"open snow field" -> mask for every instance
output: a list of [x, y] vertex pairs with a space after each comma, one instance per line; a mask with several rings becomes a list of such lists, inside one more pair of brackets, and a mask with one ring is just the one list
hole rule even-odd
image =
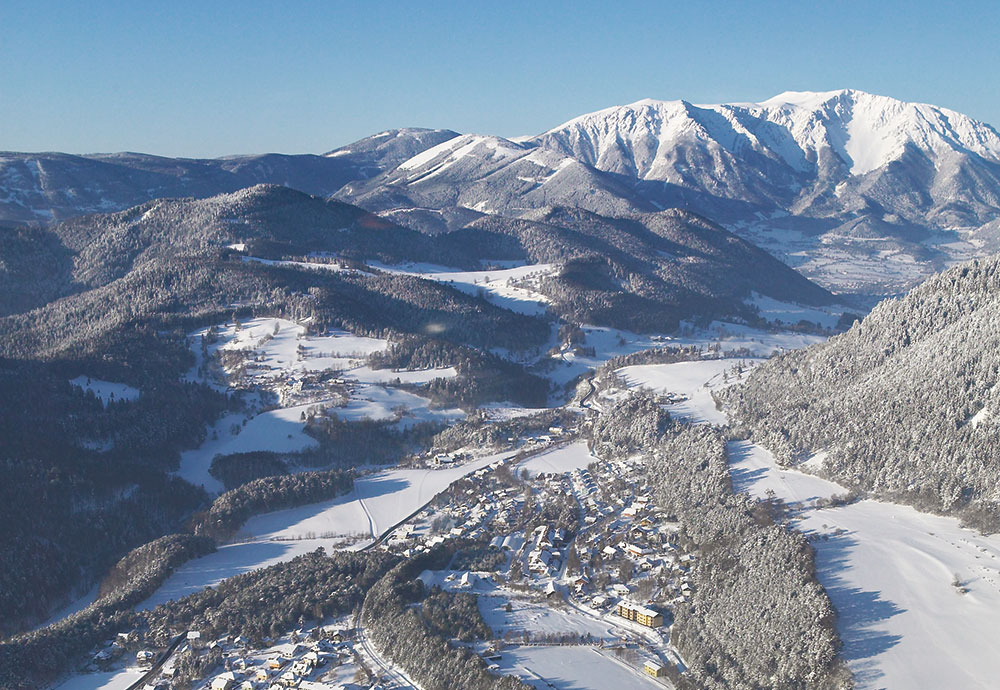
[[[570, 609], [563, 611], [553, 608], [544, 602], [534, 602], [497, 595], [479, 595], [478, 600], [479, 608], [484, 620], [498, 638], [511, 631], [528, 631], [533, 634], [590, 634], [595, 638], [611, 640], [619, 635], [610, 625], [580, 614]], [[506, 611], [506, 606], [510, 602], [511, 612]]]
[[[994, 647], [1000, 628], [1000, 536], [985, 537], [959, 526], [956, 519], [928, 515], [904, 506], [867, 500], [841, 507], [816, 510], [806, 507], [813, 498], [846, 491], [836, 484], [792, 470], [781, 469], [768, 451], [748, 442], [730, 443], [734, 487], [763, 499], [768, 489], [800, 509], [795, 527], [809, 535], [816, 550], [817, 573], [838, 612], [838, 630], [844, 642], [843, 655], [856, 677], [859, 689], [996, 688], [1000, 672], [1000, 657]], [[961, 594], [952, 583], [956, 576], [968, 593]]]
[[[209, 428], [207, 440], [197, 449], [182, 452], [178, 475], [193, 484], [202, 486], [211, 493], [222, 493], [224, 486], [208, 472], [215, 455], [256, 451], [297, 452], [318, 444], [316, 440], [304, 433], [304, 424], [300, 419], [301, 413], [312, 405], [299, 406], [274, 410], [257, 415], [249, 419], [245, 426], [240, 426], [245, 414], [237, 413], [226, 415]], [[231, 429], [235, 425], [241, 430], [234, 436]]]
[[139, 390], [125, 384], [105, 381], [84, 376], [79, 376], [69, 381], [71, 384], [87, 391], [92, 391], [105, 407], [112, 401], [134, 401], [141, 395]]
[[54, 686], [52, 690], [125, 690], [142, 677], [145, 671], [133, 667], [103, 672], [83, 673], [74, 673], [64, 681]]
[[680, 334], [667, 335], [641, 334], [606, 327], [582, 326], [585, 336], [584, 347], [594, 347], [594, 356], [565, 352], [561, 354], [555, 368], [545, 373], [546, 377], [559, 384], [564, 384], [587, 371], [595, 369], [614, 357], [659, 347], [683, 347], [694, 346], [704, 348], [720, 346], [722, 351], [735, 350], [746, 350], [750, 357], [766, 358], [774, 353], [802, 348], [826, 340], [824, 336], [800, 333], [772, 333], [737, 324], [713, 322], [708, 327], [697, 329], [685, 327]]
[[[257, 318], [240, 325], [230, 324], [216, 327], [216, 339], [205, 348], [209, 356], [218, 351], [243, 351], [249, 355], [242, 383], [258, 390], [270, 390], [286, 394], [284, 407], [257, 414], [243, 423], [245, 415], [236, 413], [225, 416], [209, 429], [207, 440], [198, 448], [183, 452], [178, 475], [215, 494], [224, 488], [208, 471], [215, 455], [259, 451], [288, 453], [301, 451], [316, 445], [316, 440], [304, 433], [303, 415], [309, 408], [317, 405], [346, 421], [394, 419], [400, 409], [404, 414], [397, 424], [403, 428], [424, 421], [452, 421], [465, 415], [460, 409], [432, 409], [428, 398], [391, 387], [393, 383], [422, 384], [437, 378], [451, 378], [458, 375], [454, 367], [411, 371], [373, 370], [364, 363], [370, 354], [383, 351], [390, 345], [386, 340], [357, 336], [344, 331], [333, 331], [324, 335], [307, 335], [304, 326], [280, 318]], [[307, 397], [294, 395], [294, 384], [304, 374], [335, 369], [348, 385], [349, 397], [345, 406], [327, 396]], [[210, 329], [202, 329], [192, 334], [197, 344], [193, 349], [198, 361], [187, 378], [198, 381], [198, 369], [203, 359], [199, 341]]]
[[647, 388], [659, 394], [671, 394], [683, 396], [687, 399], [672, 404], [668, 407], [671, 416], [694, 423], [704, 423], [723, 425], [728, 423], [727, 415], [717, 409], [711, 394], [713, 390], [720, 390], [741, 380], [741, 376], [733, 370], [737, 367], [742, 367], [744, 376], [758, 361], [732, 358], [723, 359], [631, 366], [616, 370], [616, 374], [630, 387]]
[[789, 302], [780, 301], [768, 296], [753, 292], [746, 302], [758, 308], [760, 316], [769, 321], [779, 320], [785, 324], [797, 324], [802, 320], [818, 324], [825, 328], [834, 328], [845, 311], [847, 307], [834, 305], [819, 307], [811, 307]]
[[534, 647], [521, 647], [504, 650], [498, 663], [501, 673], [515, 675], [539, 690], [608, 690], [614, 688], [658, 688], [662, 690], [665, 686], [654, 680], [617, 662], [587, 646], [538, 646]]
[[217, 552], [185, 563], [139, 608], [146, 609], [215, 585], [225, 578], [285, 561], [316, 549], [361, 548], [422, 506], [456, 480], [496, 461], [509, 457], [513, 452], [484, 457], [462, 465], [439, 470], [421, 469], [390, 469], [357, 479], [353, 492], [332, 500], [255, 516], [249, 520], [241, 531], [250, 541], [222, 546]]
[[447, 284], [456, 289], [469, 294], [477, 294], [481, 289], [487, 299], [496, 305], [518, 313], [532, 315], [543, 314], [546, 310], [550, 299], [528, 287], [516, 286], [509, 284], [515, 282], [530, 283], [554, 272], [555, 268], [553, 264], [538, 264], [479, 271], [461, 271], [446, 267], [415, 263], [392, 266], [372, 262], [370, 266], [389, 272], [411, 275]]
[[527, 471], [530, 476], [534, 476], [541, 472], [558, 474], [567, 473], [575, 469], [584, 469], [592, 462], [597, 460], [590, 452], [585, 441], [576, 441], [555, 449], [534, 455], [517, 466], [516, 471], [518, 475], [523, 471]]
[[353, 492], [329, 501], [255, 516], [248, 521], [242, 531], [258, 539], [297, 539], [305, 535], [363, 535], [369, 539], [377, 537], [414, 512], [458, 479], [513, 454], [509, 452], [483, 457], [462, 465], [441, 469], [389, 469], [357, 479]]
[[[478, 271], [465, 271], [438, 265], [422, 263], [410, 263], [389, 265], [378, 262], [368, 262], [371, 268], [390, 273], [413, 276], [446, 284], [462, 292], [475, 295], [481, 291], [490, 302], [514, 312], [530, 315], [544, 314], [550, 300], [545, 296], [531, 289], [530, 283], [554, 272], [555, 267], [550, 264], [521, 265], [512, 267]], [[357, 272], [357, 270], [327, 263], [288, 261], [274, 261], [248, 257], [244, 260], [270, 264], [276, 264], [314, 270], [327, 270], [337, 272]], [[514, 286], [515, 281], [523, 284]]]

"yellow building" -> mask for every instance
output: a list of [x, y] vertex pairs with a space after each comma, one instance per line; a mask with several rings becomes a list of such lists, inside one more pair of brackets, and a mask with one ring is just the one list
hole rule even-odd
[[658, 627], [663, 625], [663, 617], [661, 613], [643, 606], [623, 601], [618, 603], [617, 614], [622, 617], [648, 627]]
[[644, 672], [650, 676], [658, 678], [663, 676], [665, 672], [664, 667], [660, 664], [650, 660], [646, 660], [643, 666]]

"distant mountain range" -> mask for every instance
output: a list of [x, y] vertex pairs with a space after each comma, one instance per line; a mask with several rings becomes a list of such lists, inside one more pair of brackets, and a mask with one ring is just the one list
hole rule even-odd
[[679, 207], [703, 215], [757, 244], [831, 290], [882, 295], [902, 291], [949, 264], [1000, 249], [1000, 137], [993, 128], [954, 111], [850, 90], [823, 92], [787, 92], [761, 103], [696, 105], [683, 101], [645, 100], [584, 115], [537, 136], [514, 141], [493, 136], [413, 129], [387, 131], [323, 155], [261, 155], [205, 160], [169, 159], [133, 154], [70, 156], [63, 154], [0, 154], [0, 221], [46, 223], [85, 213], [120, 210], [152, 198], [168, 196], [205, 197], [261, 183], [285, 185], [315, 195], [336, 197], [424, 232], [454, 231], [485, 215], [521, 216], [549, 206], [579, 208], [610, 217]]
[[428, 148], [458, 135], [448, 130], [402, 129], [380, 133], [323, 155], [290, 155], [274, 154], [235, 156], [215, 159], [167, 158], [135, 153], [100, 154], [81, 156], [58, 153], [0, 153], [0, 222], [48, 224], [83, 214], [119, 211], [153, 199], [172, 197], [207, 197], [265, 183], [282, 185], [319, 196], [329, 196], [350, 181], [376, 176]]

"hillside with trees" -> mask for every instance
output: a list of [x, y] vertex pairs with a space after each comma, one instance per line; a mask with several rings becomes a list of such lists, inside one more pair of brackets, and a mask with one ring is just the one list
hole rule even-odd
[[971, 524], [993, 532], [1000, 528], [995, 438], [1000, 418], [1000, 331], [1000, 256], [958, 266], [930, 279], [901, 299], [884, 301], [845, 334], [805, 350], [787, 353], [757, 368], [745, 385], [727, 390], [722, 399], [740, 421], [785, 464], [792, 465], [816, 453], [824, 453], [823, 470], [844, 485], [925, 510], [958, 515]]

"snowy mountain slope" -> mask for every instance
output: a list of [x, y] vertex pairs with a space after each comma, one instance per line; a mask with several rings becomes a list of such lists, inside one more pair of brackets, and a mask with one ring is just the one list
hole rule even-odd
[[[993, 128], [953, 111], [926, 104], [915, 104], [853, 90], [825, 92], [786, 92], [758, 104], [693, 105], [685, 101], [657, 101], [648, 99], [578, 117], [529, 141], [566, 153], [605, 171], [627, 173], [638, 178], [677, 182], [684, 179], [683, 171], [672, 165], [674, 152], [684, 143], [700, 143], [704, 148], [738, 158], [757, 154], [800, 174], [847, 167], [841, 171], [852, 176], [864, 175], [901, 158], [909, 144], [917, 147], [934, 160], [955, 153], [974, 155], [995, 163], [1000, 162], [1000, 137]], [[826, 160], [819, 154], [828, 149], [837, 160]]]
[[[930, 105], [910, 103], [853, 90], [823, 92], [787, 92], [758, 104], [693, 105], [684, 101], [642, 101], [581, 116], [526, 142], [565, 154], [632, 182], [636, 191], [653, 204], [692, 208], [721, 221], [752, 241], [766, 247], [823, 284], [852, 291], [896, 292], [950, 263], [983, 253], [983, 244], [974, 231], [1000, 217], [1000, 137], [993, 128], [954, 111]], [[845, 278], [842, 261], [863, 262], [875, 257], [889, 262]], [[917, 272], [903, 265], [916, 262]]]
[[827, 286], [841, 291], [882, 294], [901, 291], [952, 263], [986, 253], [996, 245], [995, 231], [983, 232], [1000, 218], [1000, 137], [993, 128], [954, 111], [850, 90], [823, 92], [787, 92], [758, 104], [695, 105], [685, 101], [644, 100], [583, 115], [538, 136], [517, 141], [468, 134], [427, 150], [378, 177], [345, 185], [337, 196], [420, 229], [453, 229], [469, 222], [468, 213], [516, 215], [547, 205], [575, 206], [608, 216], [675, 208], [689, 209], [718, 221]]
[[[492, 136], [464, 135], [429, 149], [376, 178], [349, 183], [335, 195], [376, 212], [397, 212], [401, 209], [431, 209], [444, 212], [457, 207], [488, 214], [514, 215], [548, 205], [577, 206], [613, 215], [639, 210], [655, 210], [652, 206], [636, 196], [625, 186], [569, 155]], [[459, 216], [458, 225], [445, 223], [453, 228], [470, 221], [467, 216]]]
[[494, 136], [417, 129], [389, 130], [320, 156], [241, 156], [210, 160], [171, 159], [135, 154], [72, 156], [64, 154], [0, 154], [0, 221], [46, 224], [80, 214], [121, 210], [154, 198], [192, 196], [203, 198], [261, 183], [280, 184], [321, 196], [333, 195], [404, 225], [433, 234], [461, 228], [487, 213], [518, 217], [547, 206], [577, 207], [610, 217], [680, 208], [709, 217], [772, 253], [826, 287], [842, 292], [883, 295], [901, 292], [944, 267], [1000, 249], [1000, 136], [992, 127], [951, 110], [847, 89], [827, 92], [786, 92], [760, 103], [698, 105], [683, 101], [644, 100], [583, 115], [537, 136], [513, 141]]

